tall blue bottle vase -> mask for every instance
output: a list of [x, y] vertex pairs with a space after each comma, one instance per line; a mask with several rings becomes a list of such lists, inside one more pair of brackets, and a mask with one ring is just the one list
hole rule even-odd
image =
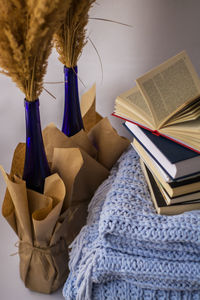
[[23, 178], [26, 182], [27, 188], [34, 190], [41, 193], [43, 192], [45, 178], [50, 175], [50, 171], [47, 160], [43, 141], [41, 128], [39, 106], [39, 98], [35, 101], [30, 102], [25, 99], [24, 101], [25, 109], [26, 131], [26, 147], [25, 162], [24, 167]]
[[77, 66], [73, 68], [68, 68], [64, 65], [64, 69], [65, 91], [65, 95], [64, 112], [62, 128], [62, 132], [66, 134], [66, 135], [70, 137], [77, 133], [82, 129], [84, 129], [84, 127], [80, 109], [79, 95], [78, 90], [77, 70]]

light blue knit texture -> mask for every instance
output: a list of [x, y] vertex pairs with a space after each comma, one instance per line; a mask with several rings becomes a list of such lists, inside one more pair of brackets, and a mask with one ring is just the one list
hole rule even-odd
[[186, 300], [200, 300], [200, 211], [194, 211], [175, 216], [161, 216], [155, 213], [150, 197], [139, 163], [138, 156], [131, 147], [122, 155], [118, 162], [113, 168], [109, 177], [99, 188], [90, 203], [87, 224], [81, 231], [73, 243], [69, 261], [70, 274], [63, 289], [63, 294], [66, 299], [120, 300], [164, 299], [171, 300], [181, 299]]

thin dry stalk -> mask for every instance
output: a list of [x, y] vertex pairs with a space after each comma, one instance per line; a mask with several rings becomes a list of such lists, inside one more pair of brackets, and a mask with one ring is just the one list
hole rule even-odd
[[66, 67], [71, 68], [75, 67], [82, 52], [83, 48], [87, 42], [86, 33], [86, 26], [88, 22], [89, 17], [88, 12], [95, 0], [72, 0], [70, 8], [67, 12], [65, 18], [64, 22], [55, 35], [55, 46], [59, 55], [59, 59]]
[[37, 99], [42, 91], [43, 87], [43, 79], [46, 72], [48, 58], [51, 52], [53, 44], [52, 39], [53, 35], [58, 29], [63, 22], [66, 13], [70, 6], [71, 0], [4, 0], [0, 0], [0, 66], [3, 74], [10, 76], [25, 95], [26, 99], [29, 101], [33, 101]]

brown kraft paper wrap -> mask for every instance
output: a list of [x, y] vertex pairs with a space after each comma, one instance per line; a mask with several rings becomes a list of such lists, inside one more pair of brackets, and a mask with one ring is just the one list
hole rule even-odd
[[109, 170], [129, 144], [128, 140], [120, 137], [112, 127], [107, 119], [103, 119], [90, 130], [88, 134], [82, 130], [74, 136], [70, 138], [66, 136], [52, 123], [44, 129], [43, 136], [46, 152], [52, 175], [46, 178], [45, 182], [44, 193], [41, 194], [26, 188], [26, 183], [21, 179], [23, 171], [25, 152], [25, 144], [19, 143], [14, 154], [10, 175], [6, 174], [1, 166], [0, 169], [7, 185], [7, 189], [2, 208], [2, 214], [16, 233], [19, 239], [20, 273], [21, 278], [24, 282], [26, 287], [32, 290], [43, 293], [52, 293], [64, 284], [68, 274], [68, 247], [79, 232], [81, 228], [85, 223], [87, 215], [87, 207], [94, 193], [98, 187], [109, 175]]

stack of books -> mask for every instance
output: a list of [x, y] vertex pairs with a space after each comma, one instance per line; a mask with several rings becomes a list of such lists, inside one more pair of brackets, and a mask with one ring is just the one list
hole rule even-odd
[[136, 86], [130, 90], [117, 97], [115, 104], [115, 110], [114, 115], [125, 120], [125, 127], [133, 134], [133, 146], [139, 155], [141, 160], [141, 166], [147, 182], [155, 208], [161, 214], [172, 215], [195, 209], [200, 209], [200, 80], [186, 52], [182, 52], [171, 58], [136, 80]]

